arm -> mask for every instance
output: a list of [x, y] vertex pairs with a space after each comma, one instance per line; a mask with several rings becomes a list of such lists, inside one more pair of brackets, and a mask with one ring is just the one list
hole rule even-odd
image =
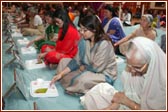
[[30, 27], [29, 26], [29, 24], [27, 23], [20, 23], [22, 24], [17, 24], [18, 28]]
[[65, 69], [58, 74], [53, 77], [51, 81], [50, 85], [54, 84], [56, 81], [60, 80], [63, 76], [71, 71], [69, 67], [66, 67]]
[[156, 36], [157, 38], [157, 33], [156, 29], [152, 29], [150, 34], [148, 36], [150, 39], [155, 40]]
[[[77, 54], [74, 59], [72, 59], [64, 70], [59, 73], [55, 76], [53, 78], [51, 81], [50, 85], [51, 85], [62, 78], [64, 75], [69, 73], [70, 72], [75, 70], [79, 68], [79, 62], [78, 64], [79, 58], [79, 54]], [[79, 52], [78, 51], [78, 53], [79, 53]]]
[[106, 55], [111, 52], [112, 47], [109, 46], [112, 46], [108, 44], [112, 44], [107, 42], [108, 41], [102, 41], [104, 42], [100, 42], [102, 43], [98, 46], [96, 54], [95, 54], [91, 65], [87, 65], [85, 66], [87, 70], [97, 73], [95, 72], [102, 72], [105, 68], [108, 62], [109, 55]]
[[85, 49], [86, 45], [84, 39], [81, 39], [78, 44], [78, 51], [74, 59], [72, 59], [68, 65], [68, 66], [71, 70], [72, 71], [79, 69], [81, 70], [79, 71], [82, 71], [86, 68], [82, 65], [81, 64], [81, 59], [84, 59], [85, 53]]
[[138, 104], [130, 99], [122, 92], [117, 92], [119, 93], [115, 93], [114, 97], [113, 95], [112, 103], [117, 103], [122, 104], [128, 107], [133, 110], [140, 110], [141, 109], [140, 104]]
[[108, 34], [112, 35], [115, 34], [116, 30], [109, 30]]
[[56, 42], [58, 39], [58, 34], [54, 34], [53, 38], [49, 40], [52, 41]]
[[35, 42], [45, 38], [44, 34], [43, 36], [40, 36], [32, 40], [28, 43], [26, 47], [28, 47], [34, 43]]
[[102, 110], [118, 110], [120, 106], [118, 103], [112, 103], [112, 104]]
[[141, 108], [140, 109], [140, 104], [138, 104], [135, 102], [131, 100], [127, 97], [126, 97], [124, 102], [122, 103], [131, 109], [134, 110], [140, 110]]
[[131, 33], [131, 34], [125, 37], [119, 41], [114, 44], [114, 46], [117, 46], [127, 41], [136, 36], [135, 33]]
[[22, 23], [23, 20], [27, 21], [24, 19], [26, 19], [26, 15], [25, 17], [21, 17], [21, 19], [19, 20], [15, 19], [16, 24], [21, 23]]

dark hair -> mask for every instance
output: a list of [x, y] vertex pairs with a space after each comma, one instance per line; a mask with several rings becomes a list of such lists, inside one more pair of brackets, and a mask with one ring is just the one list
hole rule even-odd
[[117, 8], [113, 8], [111, 5], [107, 5], [103, 8], [107, 10], [108, 10], [112, 13], [112, 17], [118, 17], [117, 13], [118, 9]]
[[61, 19], [64, 23], [63, 26], [62, 30], [63, 29], [61, 36], [61, 37], [58, 39], [63, 40], [66, 33], [68, 29], [68, 25], [72, 24], [71, 25], [75, 28], [75, 27], [71, 20], [70, 19], [66, 10], [62, 8], [59, 9], [57, 9], [54, 13], [54, 17], [57, 18]]
[[29, 5], [25, 4], [23, 6], [22, 4], [22, 9], [24, 12], [28, 11], [28, 6]]
[[45, 13], [45, 16], [50, 16], [48, 17], [54, 18], [54, 12], [50, 11], [49, 11]]
[[89, 13], [93, 15], [97, 14], [96, 13], [92, 8], [88, 8], [86, 11], [86, 15], [89, 15]]
[[113, 9], [111, 5], [107, 5], [103, 8], [110, 11], [111, 13]]
[[[57, 26], [54, 22], [54, 12], [50, 11], [45, 12], [45, 15], [43, 16], [47, 16], [51, 18], [52, 18], [52, 23], [51, 24], [55, 26]], [[46, 23], [46, 20], [45, 21]]]
[[95, 15], [90, 15], [85, 17], [80, 21], [80, 24], [85, 27], [92, 32], [96, 33], [95, 34], [95, 40], [93, 41], [97, 42], [101, 40], [106, 40], [111, 41], [111, 40], [108, 35], [105, 34], [104, 29], [103, 29], [99, 20]]

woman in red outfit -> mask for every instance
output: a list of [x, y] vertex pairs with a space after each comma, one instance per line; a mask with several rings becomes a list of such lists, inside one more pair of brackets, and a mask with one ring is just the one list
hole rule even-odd
[[53, 64], [58, 64], [61, 59], [64, 58], [73, 58], [76, 54], [78, 50], [78, 42], [80, 38], [80, 37], [77, 30], [71, 21], [67, 13], [64, 9], [58, 9], [60, 10], [56, 10], [54, 14], [54, 19], [56, 24], [59, 28], [58, 36], [58, 40], [56, 41], [56, 45], [55, 47], [50, 45], [46, 45], [42, 46], [41, 51], [42, 52], [38, 55], [38, 59], [43, 58], [44, 58], [46, 65]]

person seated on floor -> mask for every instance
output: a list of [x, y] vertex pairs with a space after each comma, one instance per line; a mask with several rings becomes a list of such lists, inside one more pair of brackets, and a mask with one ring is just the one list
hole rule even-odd
[[23, 6], [19, 8], [21, 9], [18, 11], [18, 15], [14, 20], [14, 21], [17, 25], [19, 23], [24, 23], [26, 20], [26, 15], [24, 9], [25, 11], [26, 7], [25, 10]]
[[25, 15], [25, 17], [22, 17], [20, 20], [16, 21], [16, 23], [17, 27], [23, 29], [21, 28], [25, 28], [28, 27], [33, 25], [29, 25], [34, 23], [30, 23], [31, 21], [30, 22], [31, 18], [30, 11], [29, 12], [29, 7], [27, 5], [23, 5], [25, 6], [22, 6], [22, 10]]
[[94, 15], [98, 18], [100, 22], [102, 22], [98, 15], [97, 15], [95, 10], [91, 8], [87, 8], [85, 11], [85, 13], [86, 15], [84, 16]]
[[[151, 27], [151, 26], [153, 19], [152, 15], [148, 14], [146, 14], [141, 17], [140, 27], [135, 30], [129, 35], [120, 40], [113, 45], [116, 46], [120, 45], [120, 48], [119, 48], [121, 51], [125, 51], [123, 50], [127, 48], [125, 47], [124, 47], [127, 43], [128, 45], [129, 40], [138, 36], [142, 36], [148, 38], [152, 40], [155, 40], [156, 36], [157, 36], [156, 31], [155, 29]], [[121, 52], [123, 53], [125, 52]]]
[[58, 38], [55, 46], [49, 45], [43, 45], [41, 49], [39, 56], [38, 54], [38, 59], [44, 58], [44, 60], [45, 64], [51, 66], [49, 67], [54, 67], [51, 65], [57, 65], [62, 58], [73, 58], [76, 54], [78, 51], [78, 42], [80, 39], [80, 37], [78, 31], [70, 19], [66, 10], [62, 9], [57, 9], [54, 13], [54, 17], [55, 23], [59, 28], [58, 34]]
[[131, 18], [131, 13], [130, 13], [128, 8], [127, 7], [124, 11], [123, 24], [125, 26], [131, 26], [131, 20], [132, 16]]
[[81, 39], [78, 46], [79, 49], [77, 54], [75, 58], [71, 59], [67, 59], [65, 58], [61, 60], [57, 68], [57, 73], [53, 78], [51, 81], [51, 85], [57, 81], [60, 80], [60, 82], [65, 89], [68, 94], [78, 94], [78, 95], [86, 93], [89, 90], [94, 86], [99, 83], [103, 82], [107, 82], [111, 84], [113, 84], [114, 80], [116, 79], [117, 69], [117, 65], [115, 57], [114, 49], [112, 45], [111, 39], [105, 33], [98, 18], [94, 15], [90, 15], [83, 18], [80, 22], [80, 32], [83, 38], [81, 38]]
[[12, 15], [16, 13], [16, 4], [14, 3], [12, 3], [12, 6], [8, 9], [6, 10], [7, 12], [12, 14]]
[[83, 96], [80, 98], [81, 102], [85, 109], [94, 110], [102, 109], [111, 110], [118, 110], [116, 109], [123, 110], [165, 110], [166, 108], [166, 56], [165, 54], [156, 42], [152, 41], [152, 40], [145, 37], [137, 37], [132, 40], [129, 44], [128, 50], [126, 52], [127, 67], [126, 68], [123, 72], [121, 76], [121, 78], [123, 85], [123, 90], [121, 93], [112, 86], [107, 83], [103, 83], [99, 84], [94, 87]]
[[166, 25], [166, 16], [162, 10], [160, 13], [160, 26], [165, 27]]
[[159, 11], [158, 10], [154, 10], [153, 15], [153, 21], [151, 26], [154, 28], [160, 28], [160, 18]]
[[[23, 28], [21, 32], [23, 35], [24, 36], [28, 36], [43, 35], [44, 33], [44, 27], [42, 19], [38, 14], [38, 12], [37, 8], [33, 7], [29, 8], [29, 11], [31, 16], [29, 28]], [[33, 26], [32, 24], [33, 22]]]
[[34, 39], [30, 41], [27, 45], [27, 47], [28, 47], [34, 43], [35, 43], [36, 46], [38, 50], [39, 51], [44, 48], [41, 46], [47, 45], [51, 45], [54, 49], [55, 47], [55, 45], [58, 38], [58, 31], [59, 29], [57, 25], [55, 25], [54, 20], [54, 13], [52, 12], [46, 12], [45, 17], [45, 19], [48, 25], [47, 26], [45, 30], [45, 34], [37, 37], [37, 38]]
[[[122, 23], [117, 14], [117, 10], [113, 8], [109, 5], [107, 5], [104, 7], [104, 11], [105, 17], [102, 22], [102, 26], [104, 29], [105, 33], [107, 33], [110, 37], [113, 43], [113, 44], [124, 38], [127, 35], [124, 32]], [[123, 55], [120, 52], [119, 48], [120, 47], [116, 46], [114, 48], [116, 54]]]

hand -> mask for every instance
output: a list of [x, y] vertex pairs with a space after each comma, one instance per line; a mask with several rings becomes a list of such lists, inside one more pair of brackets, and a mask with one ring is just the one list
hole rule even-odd
[[126, 41], [128, 42], [120, 43], [119, 49], [122, 54], [125, 55], [128, 48], [129, 42], [130, 41]]
[[45, 49], [45, 52], [50, 52], [52, 49], [48, 47]]
[[115, 43], [114, 46], [116, 46], [120, 45], [120, 41], [119, 41]]
[[29, 42], [26, 47], [28, 48], [30, 46], [35, 42], [33, 40]]
[[52, 38], [52, 39], [49, 40], [55, 42], [56, 42], [56, 38]]
[[84, 71], [85, 70], [85, 66], [83, 65], [82, 65], [79, 67], [80, 71]]
[[124, 92], [118, 92], [114, 94], [112, 101], [112, 103], [124, 104], [127, 97], [125, 96]]
[[58, 39], [58, 34], [54, 34], [56, 35], [51, 39], [49, 40], [52, 41], [56, 42]]
[[60, 74], [58, 74], [54, 76], [50, 83], [50, 86], [56, 82], [57, 81], [61, 79], [62, 77], [62, 75]]
[[111, 105], [103, 109], [104, 110], [118, 110], [120, 106], [120, 104], [116, 103], [112, 103]]
[[37, 60], [38, 58], [38, 60], [44, 58], [46, 54], [45, 53], [42, 53], [38, 54]]

